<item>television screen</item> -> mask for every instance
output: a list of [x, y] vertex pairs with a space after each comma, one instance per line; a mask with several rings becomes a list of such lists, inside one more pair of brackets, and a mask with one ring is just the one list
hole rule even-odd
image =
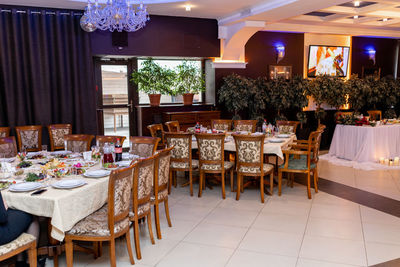
[[349, 58], [349, 54], [350, 48], [341, 46], [324, 46], [310, 45], [309, 49], [308, 68], [308, 77], [315, 77], [319, 75], [328, 75], [333, 76], [344, 77], [347, 75], [347, 71]]

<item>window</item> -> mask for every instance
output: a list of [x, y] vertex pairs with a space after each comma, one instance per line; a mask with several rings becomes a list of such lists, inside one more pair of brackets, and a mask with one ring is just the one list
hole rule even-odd
[[[174, 70], [178, 65], [182, 64], [183, 60], [174, 60], [154, 59], [155, 64], [156, 63], [162, 67], [172, 69]], [[160, 103], [183, 103], [183, 99], [181, 95], [173, 96], [167, 95], [163, 95], [162, 94]], [[139, 91], [139, 104], [149, 104], [149, 99], [147, 94], [143, 92]], [[195, 103], [202, 102], [202, 93], [194, 95], [193, 103], [194, 102]], [[201, 60], [191, 60], [192, 63], [201, 70], [202, 64], [201, 65]], [[140, 70], [141, 67], [144, 60], [145, 59], [138, 59], [138, 69]]]

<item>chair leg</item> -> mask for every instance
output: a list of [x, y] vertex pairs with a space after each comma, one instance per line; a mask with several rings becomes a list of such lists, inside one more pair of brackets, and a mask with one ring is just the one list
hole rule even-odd
[[190, 191], [190, 196], [193, 196], [193, 182], [192, 175], [192, 171], [190, 168], [189, 173], [189, 177]]
[[172, 193], [171, 192], [171, 188], [172, 180], [173, 171], [171, 169], [169, 172], [169, 177], [168, 190], [168, 194]]
[[37, 255], [36, 242], [33, 242], [32, 245], [28, 251], [29, 262], [29, 266], [32, 267], [37, 267]]
[[101, 241], [99, 241], [99, 245], [98, 252], [99, 257], [101, 257], [102, 256], [103, 246], [102, 247], [103, 242]]
[[152, 244], [156, 244], [155, 243], [152, 227], [151, 217], [151, 213], [150, 211], [147, 215], [147, 219], [148, 229], [151, 241]]
[[237, 177], [237, 189], [236, 200], [239, 200], [240, 196], [241, 188], [241, 176], [238, 172]]
[[233, 167], [230, 172], [230, 182], [231, 192], [234, 192], [233, 183], [234, 183], [233, 179], [234, 181], [233, 172]]
[[222, 171], [221, 174], [221, 185], [222, 193], [222, 197], [224, 200], [226, 196], [225, 195], [225, 171]]
[[110, 260], [110, 266], [112, 267], [116, 267], [116, 262], [115, 245], [115, 239], [111, 239], [110, 242], [109, 250]]
[[261, 202], [264, 203], [264, 176], [261, 176], [260, 179], [260, 190], [261, 198]]
[[95, 258], [96, 260], [99, 256], [98, 257], [99, 249], [99, 242], [93, 242], [94, 260]]
[[244, 177], [245, 176], [241, 175], [241, 180], [240, 178], [241, 186], [241, 193], [245, 192], [244, 191], [244, 184], [243, 186], [244, 182]]
[[295, 173], [292, 173], [291, 180], [291, 188], [295, 187], [294, 186], [294, 183]]
[[177, 185], [177, 172], [176, 171], [174, 172], [173, 173], [174, 186], [176, 189]]
[[278, 174], [278, 195], [281, 196], [282, 186], [282, 173], [279, 169]]
[[165, 212], [169, 228], [170, 227], [172, 227], [172, 225], [169, 212], [168, 198], [164, 200], [164, 204]]
[[130, 236], [130, 231], [128, 230], [126, 234], [125, 235], [125, 236], [127, 247], [128, 252], [131, 264], [132, 265], [134, 265], [135, 264], [133, 256], [131, 241]]
[[66, 255], [66, 259], [67, 267], [72, 267], [73, 265], [73, 244], [72, 240], [68, 239], [66, 239], [65, 246]]
[[201, 170], [199, 176], [199, 188], [198, 197], [201, 197], [202, 195], [203, 178], [204, 173], [202, 171]]
[[311, 195], [310, 184], [310, 172], [308, 172], [307, 175], [307, 190], [308, 198], [311, 199]]
[[316, 167], [313, 172], [314, 184], [315, 192], [318, 193], [318, 171]]
[[141, 255], [140, 245], [139, 234], [139, 225], [138, 220], [137, 218], [134, 222], [134, 231], [135, 247], [136, 255], [139, 260], [142, 258]]
[[273, 195], [274, 181], [274, 173], [273, 170], [270, 174], [270, 193], [272, 197]]
[[156, 203], [155, 205], [154, 203], [154, 214], [156, 229], [157, 238], [159, 239], [163, 239], [162, 238], [160, 227], [159, 210], [159, 206], [158, 204], [160, 203]]

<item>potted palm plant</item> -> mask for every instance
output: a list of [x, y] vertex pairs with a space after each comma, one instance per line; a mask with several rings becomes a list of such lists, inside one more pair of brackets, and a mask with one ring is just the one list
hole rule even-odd
[[131, 81], [135, 83], [138, 87], [138, 91], [142, 91], [148, 94], [151, 106], [159, 106], [160, 102], [161, 94], [173, 94], [171, 88], [174, 82], [175, 77], [175, 73], [174, 71], [160, 66], [154, 62], [152, 58], [147, 58], [142, 64], [141, 68], [135, 71], [131, 75]]
[[200, 70], [190, 61], [184, 61], [182, 64], [176, 67], [176, 74], [174, 87], [174, 93], [178, 95], [181, 94], [183, 98], [184, 105], [193, 105], [193, 100], [194, 94], [196, 94], [205, 91], [205, 82], [204, 77]]

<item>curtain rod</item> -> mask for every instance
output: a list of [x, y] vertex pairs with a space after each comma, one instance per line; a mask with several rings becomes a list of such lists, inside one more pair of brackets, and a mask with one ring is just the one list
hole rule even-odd
[[[45, 13], [38, 11], [30, 11], [30, 13], [35, 14], [52, 15], [56, 15], [57, 13], [53, 11], [52, 12], [48, 11], [44, 12]], [[10, 9], [1, 9], [0, 12], [7, 12], [11, 13], [13, 11]], [[28, 12], [25, 10], [16, 10], [16, 13], [20, 13], [25, 14]], [[63, 12], [58, 13], [61, 15], [71, 15], [71, 13]], [[84, 14], [82, 13], [75, 13], [73, 15], [77, 16], [81, 16]]]

